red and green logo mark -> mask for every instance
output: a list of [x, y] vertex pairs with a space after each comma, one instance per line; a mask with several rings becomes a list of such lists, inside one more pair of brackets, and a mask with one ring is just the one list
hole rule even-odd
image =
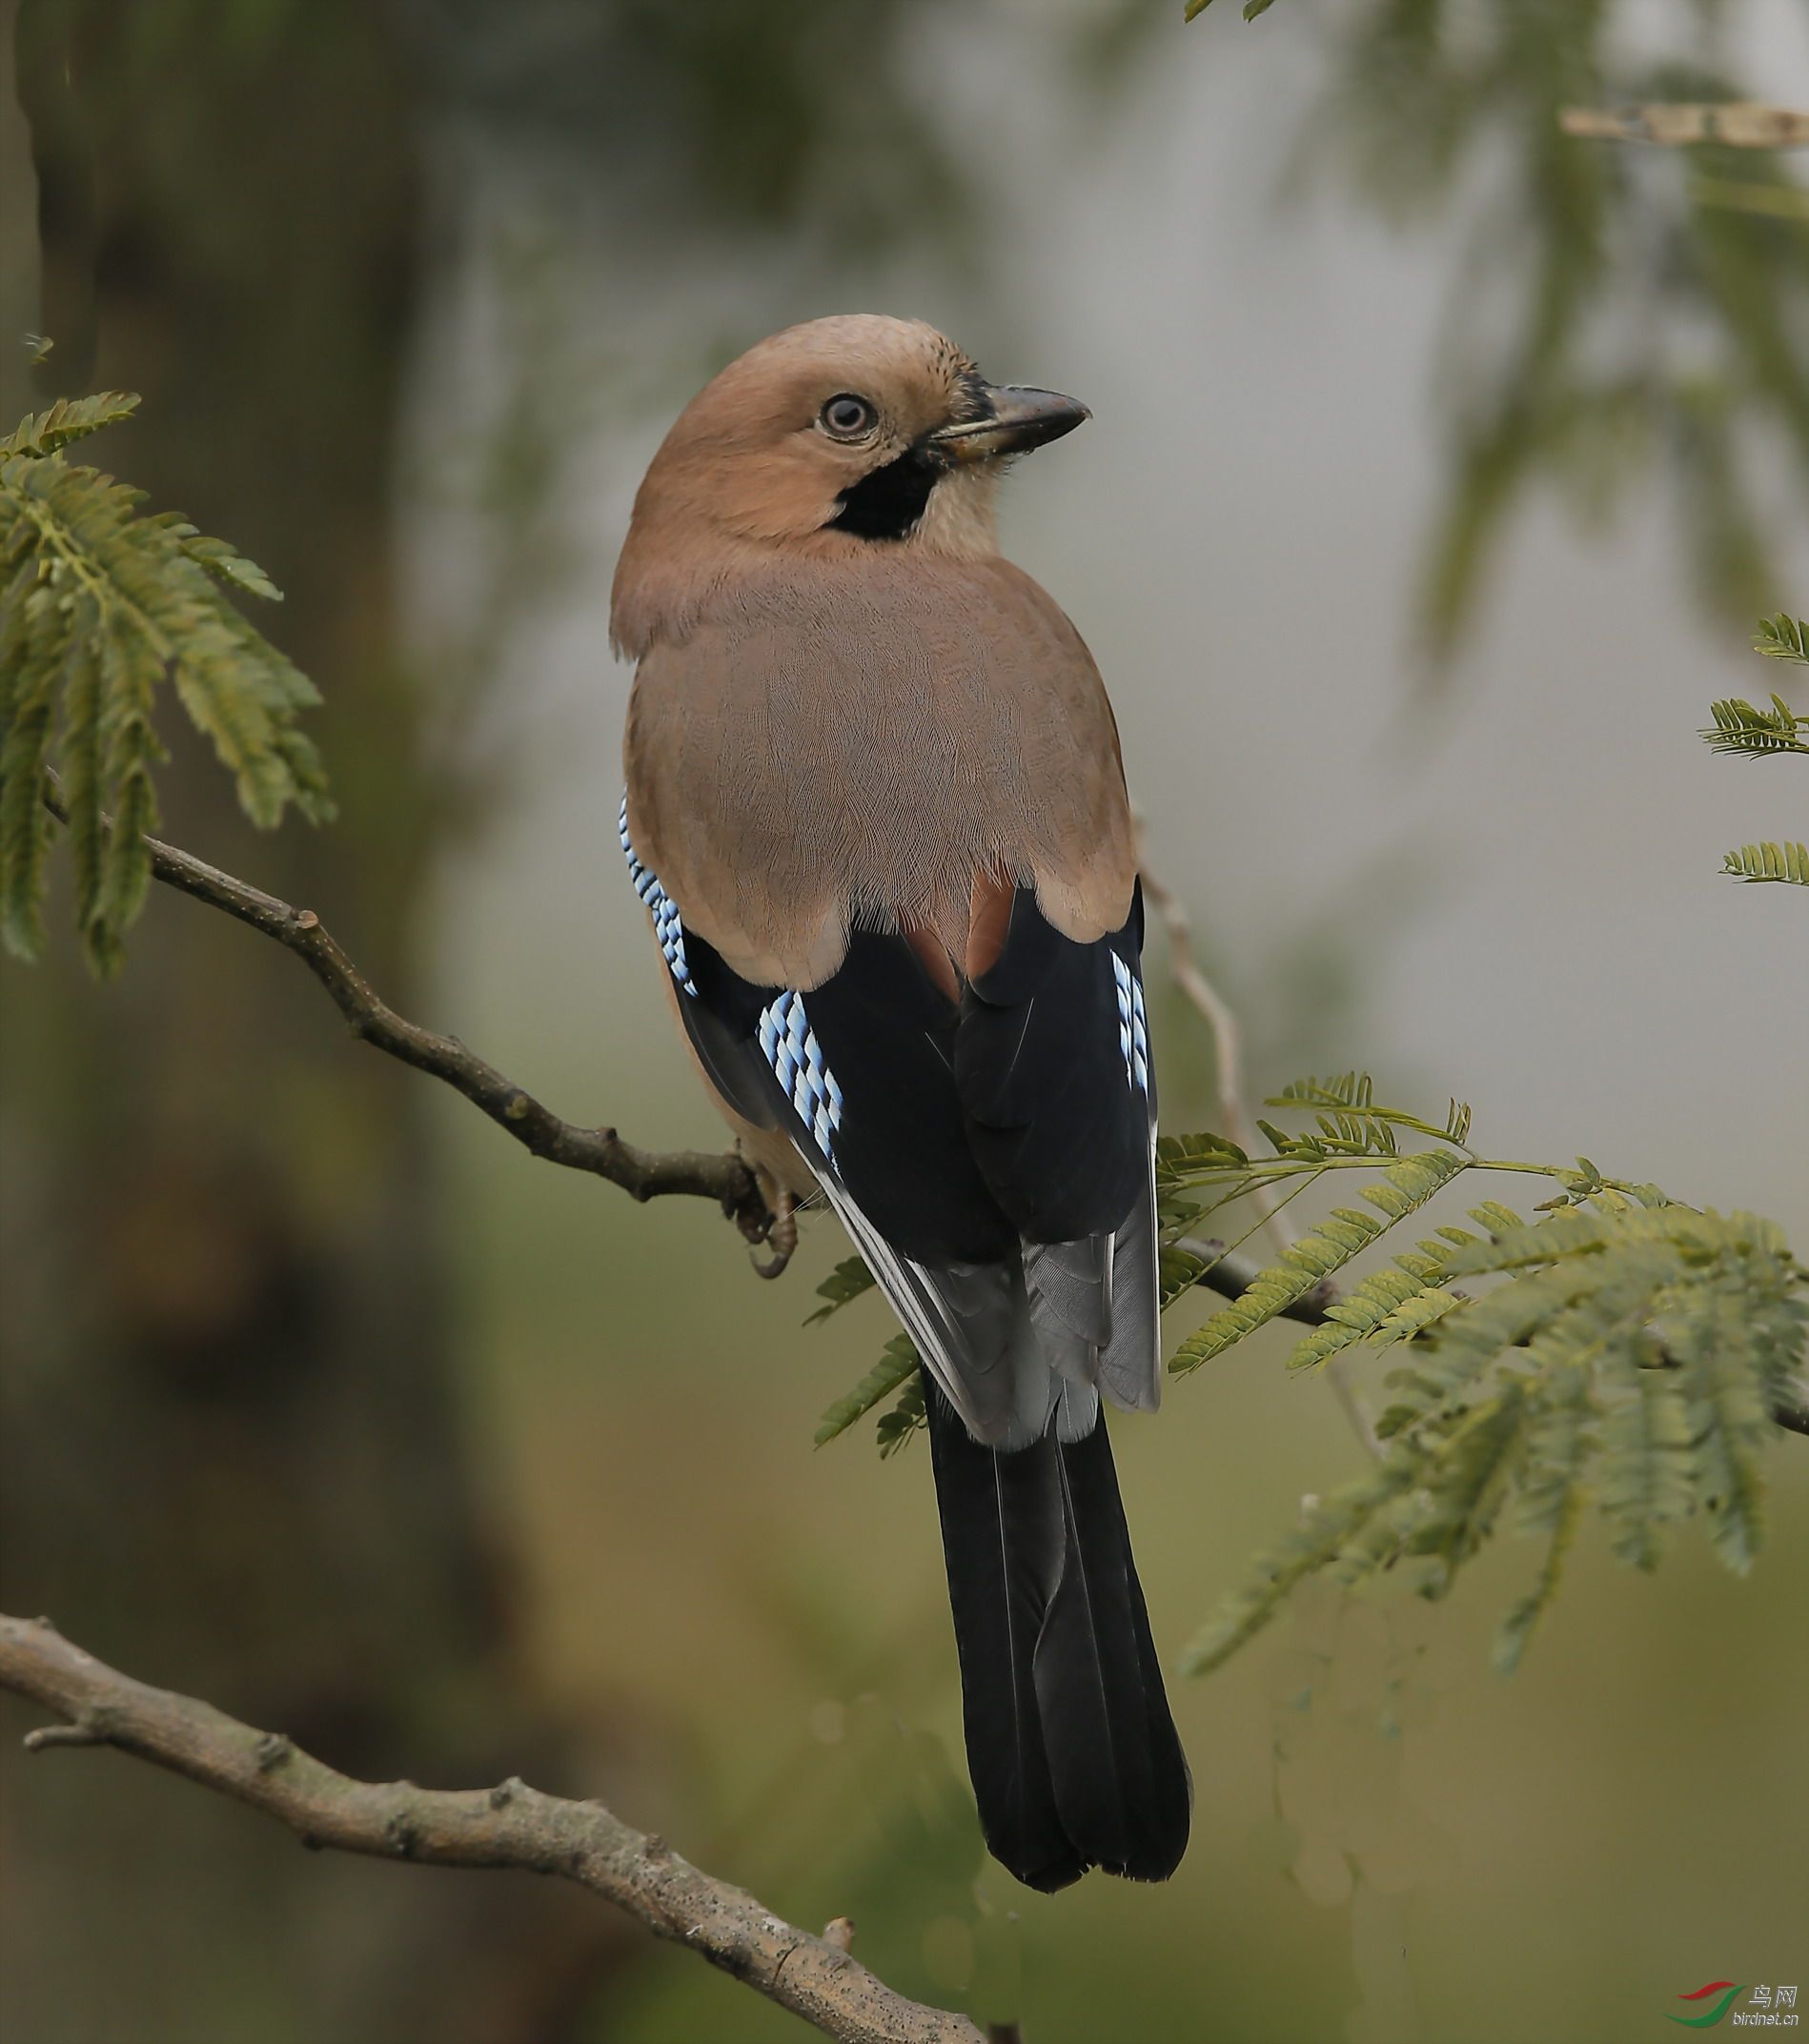
[[1669, 2020], [1687, 2027], [1699, 2028], [1713, 2027], [1720, 2023], [1738, 1995], [1744, 1991], [1741, 1987], [1726, 1980], [1717, 1980], [1706, 1984], [1692, 1993], [1681, 1994], [1677, 1998], [1688, 2002], [1706, 2002], [1712, 1997], [1718, 1997], [1701, 2014], [1682, 2014], [1667, 2012]]

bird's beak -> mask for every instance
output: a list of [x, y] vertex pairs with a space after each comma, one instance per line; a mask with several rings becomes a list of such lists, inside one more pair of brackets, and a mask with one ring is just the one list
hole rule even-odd
[[986, 386], [985, 394], [989, 412], [975, 419], [959, 421], [937, 430], [928, 436], [928, 444], [949, 461], [962, 464], [1028, 451], [1066, 435], [1091, 415], [1087, 407], [1067, 396], [1036, 388]]

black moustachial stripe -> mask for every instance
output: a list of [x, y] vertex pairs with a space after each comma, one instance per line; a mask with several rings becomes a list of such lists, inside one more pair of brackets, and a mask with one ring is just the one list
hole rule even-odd
[[834, 528], [873, 539], [903, 539], [924, 516], [932, 488], [945, 471], [933, 455], [914, 448], [872, 472], [839, 496], [840, 511], [830, 522]]

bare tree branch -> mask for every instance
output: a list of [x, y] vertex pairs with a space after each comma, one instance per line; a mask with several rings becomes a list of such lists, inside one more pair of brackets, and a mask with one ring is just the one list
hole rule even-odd
[[[740, 1156], [690, 1151], [655, 1154], [626, 1142], [612, 1128], [588, 1128], [565, 1122], [455, 1038], [434, 1033], [399, 1016], [383, 1002], [312, 910], [298, 909], [161, 840], [146, 838], [154, 879], [254, 928], [296, 955], [326, 989], [356, 1037], [401, 1062], [449, 1083], [538, 1158], [604, 1178], [643, 1202], [662, 1196], [686, 1195], [714, 1199], [751, 1243], [768, 1240], [774, 1221], [753, 1172]], [[55, 774], [47, 774], [46, 804], [62, 822], [69, 820]], [[783, 1242], [762, 1273], [775, 1276], [785, 1252]]]
[[1767, 150], [1809, 147], [1809, 111], [1747, 102], [1715, 104], [1656, 103], [1616, 110], [1573, 107], [1559, 111], [1560, 131], [1575, 137], [1642, 142], [1677, 147], [1709, 144], [1738, 148]]
[[659, 1937], [679, 1943], [844, 2044], [983, 2044], [980, 2031], [964, 2016], [912, 2002], [889, 1989], [848, 1954], [852, 1927], [840, 1918], [822, 1938], [783, 1921], [746, 1892], [703, 1873], [655, 1837], [634, 1830], [599, 1803], [557, 1799], [512, 1778], [487, 1791], [426, 1791], [407, 1782], [370, 1784], [339, 1774], [279, 1735], [245, 1726], [204, 1702], [147, 1686], [106, 1666], [65, 1639], [47, 1622], [0, 1616], [0, 1686], [44, 1706], [64, 1721], [27, 1734], [28, 1750], [105, 1744], [184, 1776], [275, 1817], [309, 1846], [428, 1865], [526, 1870], [571, 1879], [629, 1912]]

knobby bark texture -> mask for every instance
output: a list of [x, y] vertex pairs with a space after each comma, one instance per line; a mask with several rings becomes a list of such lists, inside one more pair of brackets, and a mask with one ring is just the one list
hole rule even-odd
[[29, 1749], [105, 1745], [169, 1770], [275, 1817], [307, 1845], [425, 1866], [523, 1870], [560, 1877], [609, 1900], [661, 1937], [677, 1942], [843, 2044], [983, 2044], [980, 2031], [964, 2016], [912, 2002], [888, 1988], [849, 1954], [851, 1928], [840, 1918], [820, 1937], [783, 1921], [746, 1892], [706, 1874], [656, 1837], [635, 1830], [600, 1803], [560, 1800], [512, 1777], [488, 1790], [451, 1791], [354, 1780], [317, 1761], [282, 1734], [257, 1730], [202, 1701], [151, 1687], [114, 1670], [62, 1637], [49, 1623], [0, 1616], [0, 1685], [53, 1711], [62, 1722], [27, 1734]]

